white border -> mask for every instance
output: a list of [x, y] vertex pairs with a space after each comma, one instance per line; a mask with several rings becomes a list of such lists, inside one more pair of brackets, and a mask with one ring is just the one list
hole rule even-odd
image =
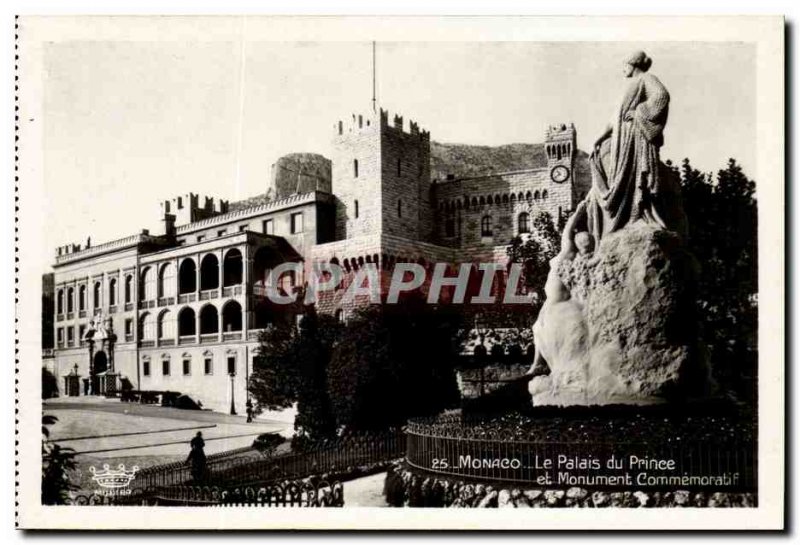
[[[40, 438], [39, 433], [39, 338], [40, 278], [25, 274], [29, 258], [38, 251], [41, 217], [35, 212], [43, 191], [38, 165], [36, 141], [41, 137], [35, 129], [20, 134], [21, 158], [25, 168], [21, 175], [20, 248], [37, 248], [36, 252], [21, 252], [19, 307], [20, 348], [19, 429], [31, 431], [19, 435], [20, 463], [20, 525], [29, 528], [141, 528], [144, 520], [148, 527], [193, 529], [250, 528], [331, 529], [335, 528], [458, 529], [748, 529], [781, 527], [783, 518], [784, 324], [784, 217], [778, 211], [784, 208], [783, 99], [783, 21], [779, 18], [683, 18], [639, 17], [633, 19], [547, 17], [538, 19], [496, 17], [480, 19], [466, 17], [436, 18], [360, 18], [355, 26], [353, 18], [285, 18], [248, 21], [248, 31], [275, 40], [313, 39], [322, 40], [410, 40], [416, 35], [428, 41], [474, 40], [591, 41], [757, 41], [758, 111], [759, 285], [760, 420], [759, 433], [759, 508], [745, 511], [737, 509], [534, 509], [530, 510], [382, 509], [347, 508], [334, 510], [256, 509], [116, 508], [111, 518], [109, 508], [39, 507]], [[117, 20], [97, 28], [75, 25], [73, 18], [38, 20], [35, 31], [22, 35], [22, 55], [36, 56], [35, 44], [41, 39], [106, 38], [134, 39], [174, 39], [193, 25], [191, 19], [171, 20], [167, 31], [162, 19]], [[215, 20], [214, 38], [236, 34], [240, 28], [235, 18]], [[22, 99], [36, 103], [36, 94], [24, 88]]]

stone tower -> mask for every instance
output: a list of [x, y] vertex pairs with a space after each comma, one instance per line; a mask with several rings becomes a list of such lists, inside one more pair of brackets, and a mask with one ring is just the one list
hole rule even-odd
[[553, 218], [557, 225], [562, 217], [577, 204], [579, 193], [575, 187], [576, 176], [575, 172], [577, 148], [576, 141], [576, 128], [570, 123], [549, 126], [546, 131], [544, 145], [547, 158], [548, 178], [548, 196], [557, 211]]
[[573, 158], [577, 149], [576, 144], [576, 130], [573, 124], [561, 124], [548, 127], [545, 136], [545, 142], [548, 166], [551, 170], [557, 166], [562, 165], [567, 167], [571, 174], [572, 170]]
[[430, 134], [411, 122], [407, 133], [404, 129], [402, 116], [395, 115], [390, 125], [388, 112], [381, 110], [368, 116], [354, 114], [350, 120], [337, 122], [334, 130], [333, 147], [332, 192], [337, 197], [336, 212], [336, 240], [383, 233], [414, 240], [430, 241], [433, 233], [433, 214], [430, 192]]

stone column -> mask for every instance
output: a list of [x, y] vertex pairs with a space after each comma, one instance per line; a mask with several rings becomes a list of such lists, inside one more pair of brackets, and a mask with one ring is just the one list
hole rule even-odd
[[200, 313], [196, 311], [195, 320], [195, 340], [196, 344], [200, 344], [200, 323], [201, 325], [200, 317]]
[[[90, 339], [88, 343], [89, 363], [89, 395], [94, 395], [94, 368], [93, 364], [94, 348], [94, 341]], [[80, 390], [80, 383], [79, 388]]]
[[224, 249], [220, 249], [218, 252], [218, 259], [219, 267], [218, 271], [219, 275], [219, 281], [218, 281], [220, 292], [220, 297], [222, 294], [224, 274], [224, 263], [223, 259], [224, 253]]
[[174, 281], [174, 289], [173, 294], [175, 299], [175, 303], [178, 303], [178, 299], [180, 290], [180, 278], [179, 259], [176, 257], [174, 260], [174, 270], [175, 274]]
[[200, 258], [200, 254], [195, 254], [196, 272], [196, 290], [195, 290], [198, 301], [199, 299], [199, 295], [201, 287], [200, 286], [201, 275]]

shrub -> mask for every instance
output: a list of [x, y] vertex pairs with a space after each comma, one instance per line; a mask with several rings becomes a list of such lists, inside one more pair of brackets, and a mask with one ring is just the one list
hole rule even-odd
[[59, 392], [57, 380], [55, 376], [50, 371], [43, 367], [42, 370], [42, 398], [45, 399], [55, 398], [59, 396]]
[[258, 435], [251, 446], [263, 454], [272, 456], [278, 447], [284, 443], [284, 438], [277, 433], [266, 433]]

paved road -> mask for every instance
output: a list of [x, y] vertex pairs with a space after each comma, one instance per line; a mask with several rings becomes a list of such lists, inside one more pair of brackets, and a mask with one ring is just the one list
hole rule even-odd
[[287, 433], [292, 431], [292, 423], [286, 420], [287, 414], [275, 414], [282, 419], [259, 418], [248, 424], [245, 416], [233, 416], [209, 411], [187, 410], [134, 403], [122, 403], [117, 400], [107, 400], [103, 398], [86, 398], [76, 402], [63, 398], [53, 402], [45, 402], [44, 413], [56, 416], [59, 420], [51, 429], [51, 438], [63, 446], [72, 448], [80, 455], [108, 458], [153, 456], [162, 457], [186, 454], [189, 442], [197, 431], [202, 431], [206, 444], [206, 455], [251, 445], [256, 435], [269, 432]]
[[[51, 402], [45, 401], [43, 405], [45, 414], [49, 410], [80, 410], [106, 412], [138, 416], [162, 418], [200, 422], [232, 424], [246, 424], [246, 416], [236, 416], [205, 410], [189, 410], [136, 403], [108, 402], [89, 403]], [[284, 420], [272, 419], [268, 417], [258, 417], [254, 423], [261, 424], [292, 424]]]

